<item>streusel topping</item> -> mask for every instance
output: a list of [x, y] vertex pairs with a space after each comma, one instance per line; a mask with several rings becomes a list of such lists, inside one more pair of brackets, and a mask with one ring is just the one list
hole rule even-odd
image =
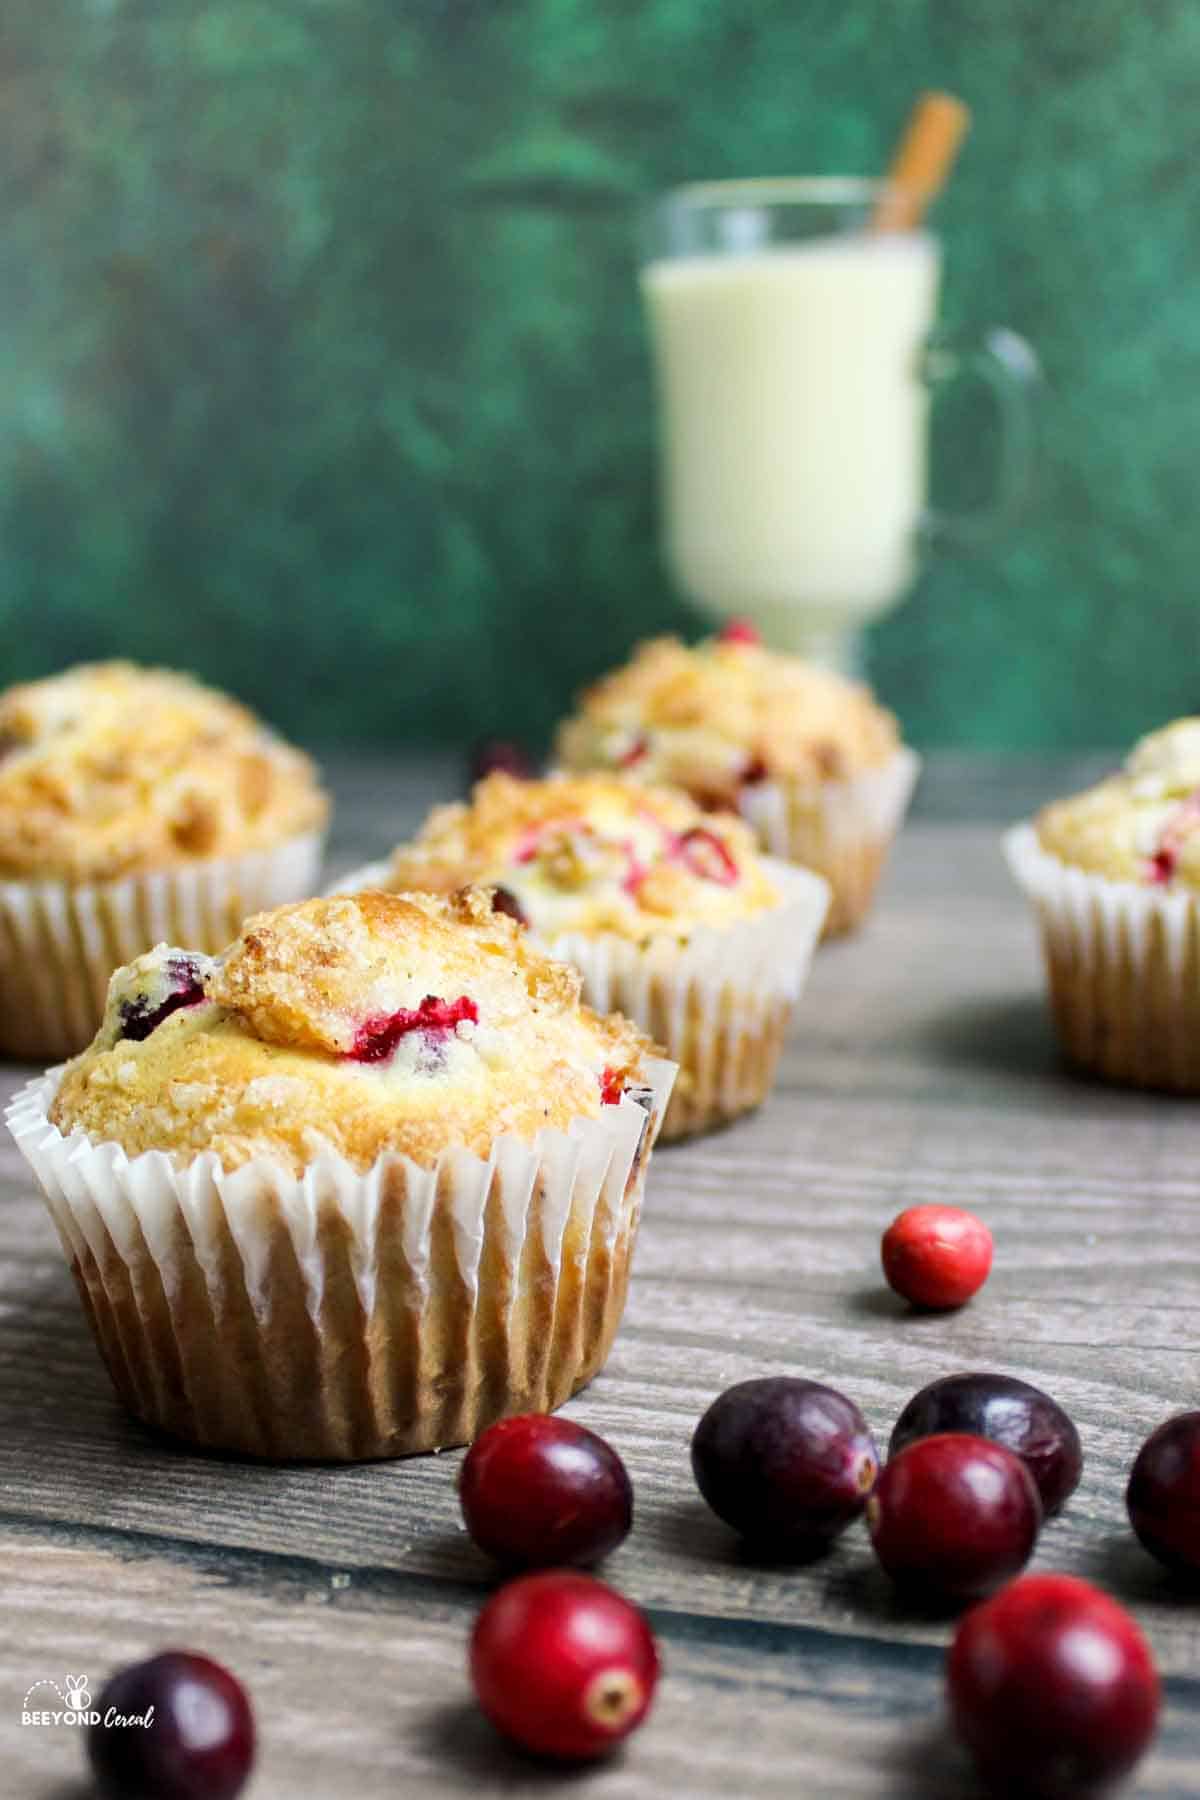
[[576, 972], [537, 953], [514, 921], [494, 911], [486, 889], [446, 896], [368, 893], [307, 901], [253, 917], [229, 951], [215, 959], [161, 945], [113, 976], [104, 1023], [92, 1046], [67, 1067], [50, 1116], [64, 1132], [81, 1126], [93, 1140], [118, 1142], [131, 1156], [153, 1148], [186, 1157], [211, 1149], [229, 1169], [261, 1154], [297, 1172], [326, 1144], [363, 1169], [389, 1149], [428, 1165], [455, 1144], [485, 1156], [501, 1134], [530, 1140], [545, 1126], [564, 1128], [576, 1117], [590, 1117], [638, 1089], [649, 1041], [620, 1017], [600, 1018], [581, 1005]]
[[900, 744], [895, 718], [877, 704], [868, 688], [800, 659], [766, 649], [746, 628], [734, 628], [689, 648], [673, 637], [643, 642], [629, 663], [600, 680], [582, 695], [578, 712], [559, 729], [558, 754], [566, 767], [619, 769], [638, 780], [683, 786], [703, 801], [736, 805], [737, 794], [745, 784], [780, 777], [822, 782], [841, 779], [890, 761]]
[[683, 938], [698, 925], [722, 926], [775, 906], [780, 899], [758, 856], [750, 829], [730, 814], [702, 812], [683, 792], [642, 786], [608, 775], [561, 776], [526, 782], [498, 772], [476, 785], [470, 803], [436, 808], [414, 842], [395, 851], [388, 878], [390, 888], [448, 891], [472, 881], [495, 886], [499, 905], [547, 941], [566, 931], [614, 932], [640, 941], [663, 933]]
[[202, 858], [232, 855], [278, 843], [323, 824], [329, 807], [309, 759], [280, 740], [239, 703], [181, 674], [115, 662], [81, 666], [55, 677], [10, 688], [0, 696], [0, 878], [60, 878], [74, 882], [108, 879]]

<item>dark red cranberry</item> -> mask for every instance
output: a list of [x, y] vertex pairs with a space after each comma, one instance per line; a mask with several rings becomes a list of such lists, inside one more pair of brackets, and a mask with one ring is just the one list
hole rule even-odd
[[469, 759], [469, 777], [472, 785], [493, 773], [505, 773], [519, 779], [530, 779], [534, 773], [533, 759], [525, 749], [515, 741], [499, 739], [483, 739], [472, 747]]
[[739, 878], [737, 865], [729, 851], [718, 835], [707, 828], [697, 826], [685, 831], [675, 842], [674, 855], [694, 876], [728, 886], [735, 884]]
[[968, 1434], [944, 1433], [914, 1441], [883, 1467], [865, 1512], [874, 1548], [883, 1569], [918, 1602], [936, 1606], [974, 1601], [990, 1593], [1021, 1570], [1032, 1553], [1043, 1518], [1036, 1484], [1021, 1459], [1002, 1445]]
[[538, 1413], [504, 1419], [490, 1427], [472, 1444], [460, 1471], [459, 1492], [466, 1528], [478, 1547], [500, 1560], [529, 1567], [595, 1563], [618, 1546], [631, 1529], [633, 1500], [631, 1483], [621, 1458], [602, 1438], [572, 1421]]
[[766, 761], [760, 756], [756, 755], [749, 758], [741, 770], [739, 779], [743, 786], [752, 786], [760, 784], [767, 779], [769, 771]]
[[760, 632], [750, 621], [742, 618], [733, 618], [726, 622], [721, 628], [718, 634], [718, 641], [726, 644], [760, 645], [762, 641]]
[[900, 1213], [884, 1234], [881, 1250], [884, 1275], [895, 1292], [915, 1306], [943, 1311], [963, 1305], [984, 1284], [991, 1269], [993, 1242], [988, 1228], [972, 1213], [950, 1206], [932, 1204], [913, 1206]]
[[492, 911], [503, 914], [514, 920], [519, 926], [527, 926], [528, 919], [517, 897], [505, 886], [497, 886], [493, 889], [492, 900]]
[[474, 1002], [465, 995], [451, 1002], [434, 996], [426, 996], [417, 1008], [398, 1010], [392, 1014], [369, 1019], [357, 1030], [350, 1056], [358, 1062], [383, 1061], [393, 1054], [401, 1039], [413, 1032], [448, 1033], [461, 1022], [478, 1022], [478, 1011]]
[[99, 1790], [106, 1800], [231, 1800], [243, 1790], [254, 1760], [255, 1730], [249, 1699], [231, 1672], [204, 1656], [171, 1649], [116, 1673], [106, 1684], [95, 1705], [101, 1721], [88, 1727], [87, 1749]]
[[1200, 1411], [1179, 1414], [1158, 1427], [1144, 1443], [1133, 1465], [1125, 1500], [1133, 1528], [1144, 1547], [1169, 1569], [1195, 1577], [1200, 1574]]
[[200, 966], [195, 959], [181, 955], [169, 957], [163, 967], [163, 984], [167, 990], [162, 998], [153, 999], [148, 995], [119, 1003], [120, 1034], [123, 1039], [142, 1042], [167, 1018], [179, 1010], [202, 1003], [205, 997]]
[[1022, 1458], [1037, 1485], [1045, 1516], [1058, 1512], [1079, 1483], [1083, 1459], [1079, 1435], [1069, 1416], [1050, 1396], [1028, 1383], [1001, 1374], [965, 1373], [948, 1376], [929, 1384], [909, 1401], [895, 1424], [888, 1452], [893, 1457], [915, 1440], [946, 1432], [971, 1434], [1000, 1443]]
[[554, 1570], [523, 1576], [495, 1593], [477, 1618], [470, 1646], [470, 1675], [481, 1707], [499, 1731], [533, 1753], [572, 1760], [593, 1758], [608, 1752], [642, 1722], [652, 1702], [659, 1671], [658, 1650], [646, 1619], [635, 1606], [604, 1584], [582, 1573]]
[[751, 1544], [768, 1552], [806, 1554], [828, 1543], [861, 1513], [878, 1471], [878, 1453], [860, 1409], [837, 1391], [812, 1381], [788, 1377], [766, 1377], [735, 1384], [715, 1400], [698, 1423], [691, 1445], [692, 1466], [699, 1490], [713, 1511]]
[[1027, 1800], [1081, 1800], [1132, 1770], [1153, 1737], [1159, 1706], [1159, 1682], [1151, 1651], [1133, 1619], [1111, 1598], [1082, 1580], [1063, 1575], [1037, 1574], [1022, 1578], [967, 1614], [959, 1626], [947, 1660], [947, 1686], [952, 1720], [987, 1782], [999, 1793]]

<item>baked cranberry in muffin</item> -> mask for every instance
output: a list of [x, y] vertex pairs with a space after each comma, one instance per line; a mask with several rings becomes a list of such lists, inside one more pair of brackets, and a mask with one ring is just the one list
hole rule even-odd
[[227, 953], [214, 959], [161, 946], [113, 976], [105, 1019], [94, 1045], [69, 1066], [50, 1115], [64, 1131], [81, 1126], [94, 1139], [118, 1142], [131, 1156], [148, 1149], [190, 1154], [211, 1147], [229, 1169], [261, 1154], [301, 1169], [321, 1142], [363, 1168], [388, 1149], [427, 1163], [452, 1144], [484, 1154], [502, 1133], [530, 1139], [546, 1126], [564, 1127], [642, 1090], [649, 1041], [621, 1017], [602, 1018], [581, 1006], [576, 972], [541, 955], [511, 918], [494, 912], [488, 892], [472, 890], [448, 896], [369, 893], [309, 901], [256, 916]]
[[445, 891], [473, 881], [494, 886], [496, 906], [525, 922], [547, 942], [563, 931], [610, 932], [639, 941], [663, 934], [682, 939], [699, 926], [719, 927], [760, 914], [778, 904], [779, 894], [759, 859], [749, 830], [732, 815], [706, 815], [681, 792], [638, 786], [612, 776], [593, 775], [522, 781], [497, 773], [476, 786], [469, 804], [436, 808], [414, 841], [397, 849], [385, 877], [388, 887]]

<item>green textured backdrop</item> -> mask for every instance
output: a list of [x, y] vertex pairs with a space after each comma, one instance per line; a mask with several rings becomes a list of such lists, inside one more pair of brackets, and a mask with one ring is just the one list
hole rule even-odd
[[[0, 47], [0, 359], [0, 592], [8, 677], [115, 650], [194, 667], [240, 691], [303, 737], [452, 738], [481, 727], [541, 735], [574, 687], [652, 627], [689, 624], [655, 558], [648, 376], [633, 276], [631, 212], [654, 187], [691, 176], [877, 169], [916, 89], [945, 84], [969, 98], [977, 125], [940, 219], [949, 246], [948, 315], [1010, 322], [1037, 342], [1047, 374], [1038, 499], [1020, 528], [989, 554], [939, 567], [872, 640], [872, 672], [919, 742], [1111, 744], [1182, 708], [1199, 708], [1197, 572], [1200, 556], [1200, 6], [1183, 0], [424, 0], [5, 0]], [[971, 475], [975, 445], [961, 412], [942, 421], [955, 438], [940, 463]]]

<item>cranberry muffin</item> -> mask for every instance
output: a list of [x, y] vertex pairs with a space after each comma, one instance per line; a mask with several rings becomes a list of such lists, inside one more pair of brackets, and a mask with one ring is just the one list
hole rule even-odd
[[772, 1087], [787, 1026], [806, 976], [828, 901], [828, 886], [812, 873], [758, 856], [752, 831], [733, 814], [703, 811], [681, 790], [639, 785], [604, 773], [524, 781], [499, 772], [476, 785], [470, 803], [436, 808], [413, 843], [397, 848], [390, 863], [357, 872], [350, 884], [448, 892], [468, 882], [491, 885], [496, 905], [527, 928], [548, 953], [572, 964], [583, 978], [585, 999], [602, 1012], [613, 1008], [636, 1020], [681, 1067], [662, 1135], [672, 1138], [727, 1122], [761, 1103]]
[[890, 846], [904, 816], [919, 766], [914, 753], [901, 744], [895, 717], [878, 705], [867, 688], [796, 657], [768, 650], [751, 627], [739, 623], [692, 647], [670, 637], [643, 642], [628, 664], [603, 678], [583, 694], [576, 713], [559, 728], [558, 759], [567, 770], [616, 769], [634, 780], [682, 786], [700, 805], [740, 811], [770, 855], [816, 870], [828, 880], [833, 893], [824, 934], [833, 935], [855, 929], [868, 911]]
[[1084, 792], [1048, 805], [1032, 822], [1013, 829], [1005, 841], [1010, 867], [1036, 908], [1042, 936], [1053, 1014], [1065, 1055], [1079, 1067], [1123, 1084], [1200, 1093], [1200, 719], [1181, 719], [1139, 741], [1120, 771]]
[[109, 974], [161, 938], [183, 938], [206, 952], [221, 949], [250, 910], [313, 892], [329, 805], [308, 759], [273, 735], [245, 707], [183, 675], [109, 662], [85, 666], [0, 693], [0, 914], [5, 928], [0, 956], [0, 1052], [39, 1059], [73, 1053], [87, 1043], [101, 1021]]
[[113, 974], [104, 1022], [88, 1051], [28, 1087], [9, 1110], [9, 1126], [44, 1190], [100, 1348], [121, 1398], [138, 1417], [192, 1442], [276, 1459], [385, 1457], [461, 1443], [506, 1412], [556, 1408], [604, 1363], [623, 1308], [646, 1166], [674, 1073], [633, 1025], [583, 1008], [575, 972], [540, 955], [484, 891], [451, 896], [366, 894], [314, 900], [255, 916], [221, 957], [160, 946]]

